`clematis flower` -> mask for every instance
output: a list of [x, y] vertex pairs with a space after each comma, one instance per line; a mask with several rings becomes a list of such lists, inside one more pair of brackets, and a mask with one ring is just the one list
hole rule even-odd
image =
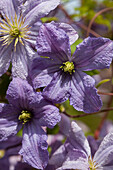
[[88, 141], [87, 140], [83, 132], [79, 126], [74, 122], [72, 122], [71, 125], [71, 129], [68, 137], [67, 140], [64, 145], [61, 146], [53, 155], [49, 163], [55, 167], [54, 169], [57, 170], [73, 169], [86, 170], [112, 170], [113, 168], [113, 133], [110, 133], [106, 136], [104, 138], [95, 154], [93, 158], [91, 156], [91, 152]]
[[[11, 156], [16, 156], [14, 157], [16, 158], [21, 147], [21, 138], [17, 136], [14, 136], [10, 138], [6, 141], [0, 142], [0, 168], [5, 170], [9, 170], [11, 165], [11, 164], [10, 160]], [[16, 159], [15, 160], [15, 164], [19, 161], [16, 161]]]
[[74, 108], [80, 111], [83, 111], [87, 113], [94, 112], [98, 111], [102, 105], [101, 99], [97, 92], [96, 88], [94, 87], [95, 81], [91, 76], [87, 75], [84, 71], [89, 71], [89, 70], [109, 68], [112, 60], [113, 54], [113, 43], [110, 39], [99, 37], [101, 38], [93, 38], [87, 37], [82, 43], [77, 46], [75, 52], [71, 58], [70, 41], [70, 35], [66, 33], [66, 30], [61, 28], [59, 24], [52, 23], [45, 24], [40, 27], [39, 34], [37, 38], [37, 44], [36, 46], [38, 54], [42, 56], [46, 56], [46, 58], [38, 58], [34, 59], [31, 67], [30, 74], [31, 80], [33, 84], [34, 88], [37, 88], [46, 86], [43, 92], [43, 96], [47, 99], [55, 103], [61, 103], [65, 101], [69, 98], [70, 104], [74, 106]]
[[42, 126], [46, 126], [50, 128], [53, 128], [56, 124], [56, 123], [60, 121], [60, 117], [58, 108], [53, 105], [52, 104], [52, 103], [47, 101], [42, 97], [41, 93], [34, 92], [32, 87], [28, 84], [26, 80], [23, 80], [19, 78], [14, 78], [12, 82], [10, 84], [7, 93], [7, 97], [9, 104], [6, 104], [0, 103], [0, 141], [3, 141], [8, 139], [8, 137], [15, 135], [22, 127], [23, 129], [22, 147], [19, 153], [19, 154], [23, 156], [23, 160], [35, 168], [40, 169], [44, 169], [44, 167], [46, 167], [48, 161], [47, 142], [47, 136], [45, 132], [42, 128]]
[[12, 63], [12, 70], [13, 76], [18, 76], [22, 78], [26, 78], [27, 74], [28, 74], [29, 64], [33, 57], [34, 51], [34, 47], [36, 43], [36, 37], [38, 34], [38, 30], [41, 23], [40, 18], [47, 14], [52, 10], [55, 9], [60, 2], [60, 0], [8, 0], [0, 0], [0, 12], [2, 16], [2, 18], [0, 18], [0, 76], [7, 71], [8, 68], [10, 64], [11, 61]]

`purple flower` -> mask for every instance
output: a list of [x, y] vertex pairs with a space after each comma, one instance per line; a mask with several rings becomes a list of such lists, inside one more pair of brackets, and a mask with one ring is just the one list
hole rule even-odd
[[100, 145], [93, 158], [91, 156], [91, 152], [88, 141], [87, 140], [83, 132], [79, 126], [74, 122], [72, 122], [70, 131], [69, 136], [67, 139], [66, 143], [59, 148], [53, 155], [49, 163], [54, 166], [56, 170], [72, 169], [87, 170], [91, 169], [96, 170], [102, 170], [100, 169], [108, 170], [112, 170], [113, 168], [113, 133], [109, 133], [103, 140]]
[[[10, 168], [10, 163], [9, 158], [10, 160], [11, 156], [17, 156], [18, 154], [18, 152], [21, 148], [21, 141], [22, 141], [21, 137], [16, 136], [12, 136], [14, 137], [10, 137], [7, 141], [0, 142], [0, 168], [5, 170], [9, 170], [10, 169], [9, 166]], [[16, 165], [16, 161], [15, 159], [15, 163]]]
[[11, 61], [12, 63], [12, 70], [13, 76], [18, 76], [22, 78], [26, 78], [28, 72], [30, 60], [33, 59], [33, 54], [35, 53], [33, 49], [35, 46], [36, 42], [36, 38], [38, 34], [38, 30], [41, 23], [39, 22], [41, 17], [43, 17], [58, 6], [60, 2], [60, 0], [0, 0], [0, 11], [2, 15], [2, 18], [0, 18], [0, 64], [1, 62], [0, 69], [0, 76], [7, 71], [8, 68], [10, 64]]
[[8, 137], [14, 135], [23, 127], [23, 132], [22, 147], [19, 153], [19, 154], [23, 156], [24, 161], [31, 165], [32, 166], [39, 169], [43, 169], [47, 165], [48, 159], [47, 144], [46, 139], [47, 141], [47, 136], [45, 132], [42, 128], [42, 126], [46, 126], [50, 128], [53, 128], [56, 124], [56, 123], [60, 121], [60, 117], [58, 108], [55, 107], [52, 103], [45, 100], [41, 95], [41, 93], [34, 92], [32, 87], [28, 84], [26, 80], [23, 80], [19, 78], [14, 78], [12, 82], [10, 84], [7, 93], [7, 97], [9, 104], [5, 104], [1, 103], [0, 106], [0, 141], [6, 140]]
[[[55, 103], [61, 103], [65, 101], [69, 98], [70, 104], [74, 106], [74, 108], [80, 111], [83, 111], [87, 113], [94, 112], [98, 111], [101, 108], [102, 104], [100, 97], [97, 93], [95, 86], [95, 80], [84, 72], [89, 70], [98, 69], [109, 68], [113, 55], [113, 43], [110, 39], [99, 37], [101, 38], [93, 38], [87, 37], [82, 43], [78, 45], [75, 52], [71, 58], [70, 41], [70, 33], [66, 34], [66, 29], [63, 30], [60, 26], [60, 24], [56, 24], [53, 22], [51, 23], [45, 24], [40, 27], [39, 34], [37, 38], [37, 48], [38, 54], [42, 56], [46, 56], [46, 58], [38, 58], [34, 59], [30, 73], [30, 75], [34, 88], [37, 88], [47, 86], [43, 92], [43, 96], [48, 99]], [[73, 38], [77, 33], [74, 35], [73, 33]]]

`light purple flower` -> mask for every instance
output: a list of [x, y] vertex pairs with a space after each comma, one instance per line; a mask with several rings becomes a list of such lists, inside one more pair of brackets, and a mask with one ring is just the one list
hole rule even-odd
[[36, 38], [38, 34], [38, 30], [41, 23], [42, 22], [39, 22], [41, 17], [43, 17], [58, 6], [60, 2], [60, 0], [0, 0], [0, 11], [2, 15], [3, 18], [0, 18], [0, 76], [7, 71], [8, 68], [10, 64], [11, 61], [12, 63], [12, 70], [13, 76], [18, 76], [22, 78], [26, 78], [27, 74], [28, 74], [29, 64], [32, 59], [33, 59], [33, 55], [35, 52], [33, 48], [35, 47], [36, 42]]
[[[87, 37], [82, 43], [78, 45], [75, 52], [71, 58], [70, 41], [70, 35], [66, 30], [61, 28], [59, 24], [55, 24], [53, 21], [52, 23], [48, 23], [41, 26], [40, 29], [39, 34], [37, 38], [37, 48], [38, 54], [42, 56], [46, 56], [46, 58], [37, 58], [33, 61], [31, 70], [30, 71], [30, 75], [34, 88], [37, 88], [47, 86], [43, 92], [43, 96], [48, 99], [55, 103], [61, 103], [65, 101], [69, 98], [70, 104], [74, 106], [74, 108], [80, 111], [83, 111], [87, 113], [94, 112], [98, 111], [101, 108], [102, 104], [100, 97], [97, 93], [95, 86], [95, 80], [84, 72], [89, 70], [98, 69], [109, 68], [113, 55], [113, 43], [110, 39], [99, 37], [101, 38], [93, 38]], [[74, 33], [72, 37], [77, 36], [77, 33]]]
[[113, 133], [110, 133], [105, 137], [104, 138], [95, 154], [93, 158], [91, 157], [91, 153], [90, 149], [89, 144], [83, 132], [79, 126], [74, 122], [72, 122], [71, 125], [71, 129], [68, 137], [66, 143], [59, 148], [53, 155], [49, 163], [55, 167], [55, 170], [75, 169], [84, 170], [91, 170], [89, 169], [96, 170], [112, 170], [113, 168]]
[[39, 169], [44, 169], [44, 167], [46, 167], [48, 161], [47, 142], [47, 136], [45, 132], [42, 128], [42, 126], [46, 126], [50, 128], [53, 128], [56, 124], [56, 123], [60, 121], [60, 117], [58, 108], [54, 106], [51, 102], [46, 101], [41, 95], [41, 93], [34, 92], [33, 88], [28, 84], [26, 80], [23, 80], [19, 78], [14, 78], [12, 82], [10, 84], [7, 93], [7, 97], [9, 104], [6, 104], [0, 103], [0, 141], [7, 140], [7, 138], [13, 135], [15, 135], [23, 126], [23, 132], [22, 147], [19, 153], [19, 154], [23, 156], [23, 160], [32, 166]]

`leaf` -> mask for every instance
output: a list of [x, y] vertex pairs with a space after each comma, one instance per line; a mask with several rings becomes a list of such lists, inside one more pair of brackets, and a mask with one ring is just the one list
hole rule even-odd
[[103, 84], [111, 80], [109, 79], [105, 79], [101, 81], [97, 84], [96, 88], [98, 88]]
[[75, 53], [76, 47], [76, 46], [82, 42], [84, 40], [80, 38], [79, 39], [75, 41], [76, 42], [72, 44], [71, 47], [71, 53], [73, 56], [74, 51]]
[[84, 71], [85, 73], [91, 76], [101, 73], [97, 70], [93, 70], [91, 71]]

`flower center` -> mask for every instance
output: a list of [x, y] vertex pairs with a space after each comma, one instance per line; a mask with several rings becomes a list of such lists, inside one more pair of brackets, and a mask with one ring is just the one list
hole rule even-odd
[[72, 72], [75, 72], [74, 65], [74, 63], [69, 61], [66, 62], [62, 64], [64, 65], [60, 67], [64, 72], [68, 72], [68, 73], [72, 74]]
[[19, 29], [17, 27], [13, 26], [12, 27], [9, 32], [9, 33], [11, 36], [17, 38], [15, 37], [19, 37], [20, 33], [21, 33]]
[[0, 25], [0, 41], [3, 41], [3, 44], [1, 45], [10, 45], [10, 44], [14, 39], [14, 46], [16, 51], [16, 46], [19, 41], [22, 45], [24, 45], [23, 40], [24, 39], [29, 39], [28, 35], [30, 34], [29, 31], [30, 27], [27, 25], [28, 26], [24, 26], [25, 20], [26, 19], [23, 19], [22, 15], [18, 18], [15, 12], [15, 17], [10, 19], [6, 16], [5, 15], [5, 19], [1, 20]]
[[30, 121], [32, 117], [31, 112], [24, 110], [21, 112], [21, 114], [18, 119], [24, 123], [22, 124], [24, 124], [29, 121]]
[[88, 161], [89, 162], [89, 166], [90, 170], [96, 170], [97, 166], [96, 168], [97, 163], [96, 165], [94, 161], [93, 163], [93, 161], [90, 157]]
[[5, 153], [5, 150], [0, 150], [0, 159], [4, 157]]

